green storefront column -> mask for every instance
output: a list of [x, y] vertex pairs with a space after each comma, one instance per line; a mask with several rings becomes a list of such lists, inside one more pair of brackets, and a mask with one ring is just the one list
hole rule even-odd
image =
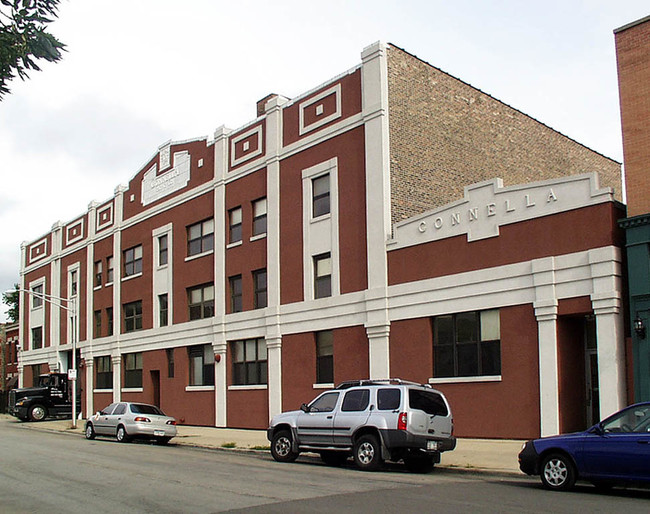
[[[628, 276], [629, 311], [633, 353], [634, 387], [634, 398], [635, 402], [644, 401], [650, 401], [650, 213], [635, 217], [622, 220], [618, 223], [626, 232], [626, 245]], [[646, 328], [645, 335], [638, 335], [634, 329], [634, 320], [637, 316], [642, 320]]]

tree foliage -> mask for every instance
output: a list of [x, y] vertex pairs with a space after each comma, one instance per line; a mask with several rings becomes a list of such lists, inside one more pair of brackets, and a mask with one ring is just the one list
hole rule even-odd
[[18, 284], [14, 284], [15, 291], [3, 292], [2, 299], [5, 304], [9, 306], [9, 308], [6, 312], [8, 319], [12, 322], [17, 322], [19, 318], [19, 286]]
[[56, 37], [46, 31], [47, 25], [56, 18], [60, 0], [0, 0], [0, 101], [9, 91], [7, 83], [17, 76], [24, 80], [28, 77], [28, 70], [41, 71], [36, 61], [41, 60], [56, 62], [60, 60], [65, 47]]

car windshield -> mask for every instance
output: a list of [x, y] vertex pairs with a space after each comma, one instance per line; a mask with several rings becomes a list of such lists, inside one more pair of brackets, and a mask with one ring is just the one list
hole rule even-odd
[[650, 431], [650, 405], [642, 405], [622, 411], [611, 419], [602, 424], [602, 428], [606, 433], [629, 432], [633, 432], [637, 433]]
[[155, 406], [146, 404], [131, 404], [130, 409], [132, 413], [137, 414], [162, 415], [165, 415], [160, 409]]

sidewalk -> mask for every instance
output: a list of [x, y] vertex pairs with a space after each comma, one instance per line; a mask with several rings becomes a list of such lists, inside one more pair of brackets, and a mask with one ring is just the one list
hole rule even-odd
[[[524, 441], [509, 440], [459, 439], [455, 450], [442, 453], [439, 468], [489, 473], [501, 475], [520, 474], [517, 457]], [[178, 425], [178, 435], [172, 440], [172, 444], [213, 449], [233, 449], [243, 451], [269, 451], [269, 443], [264, 430], [225, 429], [221, 428]], [[16, 420], [22, 426], [31, 429], [77, 434], [83, 438], [84, 420], [78, 421], [76, 430], [71, 429], [71, 420], [59, 420], [36, 423], [22, 423]], [[10, 420], [16, 419], [9, 416], [0, 415], [0, 417]]]

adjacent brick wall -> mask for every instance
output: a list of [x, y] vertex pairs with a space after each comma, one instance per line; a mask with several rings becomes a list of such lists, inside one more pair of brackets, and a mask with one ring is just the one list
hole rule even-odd
[[390, 45], [388, 51], [388, 70], [392, 211], [392, 223], [462, 198], [464, 186], [500, 176], [506, 185], [520, 184], [594, 171], [599, 172], [601, 186], [613, 187], [618, 200], [622, 200], [620, 164], [593, 151], [473, 87], [447, 74], [397, 47]]
[[650, 212], [650, 139], [650, 58], [650, 16], [617, 30], [615, 35], [621, 112], [628, 212], [628, 216], [632, 217]]

